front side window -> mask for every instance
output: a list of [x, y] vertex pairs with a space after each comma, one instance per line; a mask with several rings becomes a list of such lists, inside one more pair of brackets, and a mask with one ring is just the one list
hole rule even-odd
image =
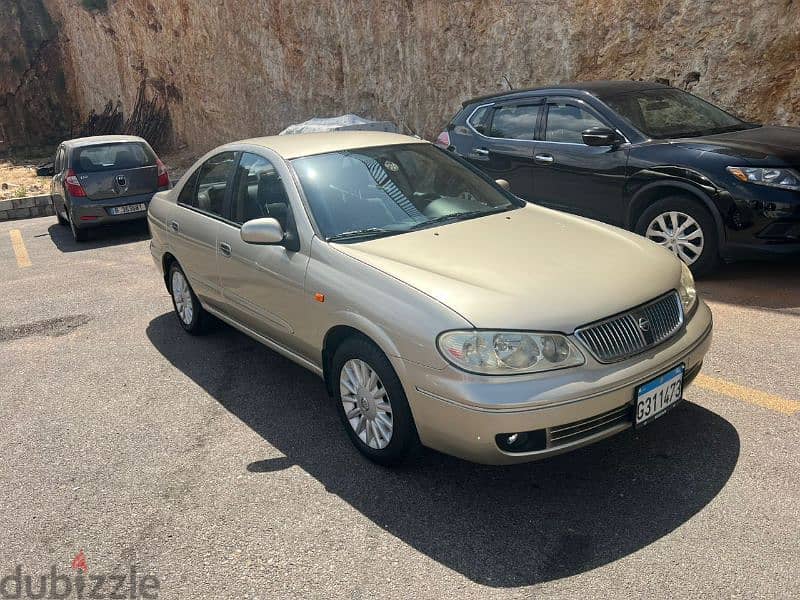
[[533, 140], [535, 135], [536, 123], [540, 109], [539, 105], [527, 105], [523, 106], [503, 106], [495, 109], [492, 120], [490, 137], [524, 140]]
[[605, 127], [605, 125], [590, 113], [582, 108], [572, 104], [562, 103], [553, 103], [548, 105], [546, 132], [545, 139], [548, 141], [583, 144], [582, 132], [588, 129], [598, 127]]
[[679, 137], [691, 137], [747, 129], [750, 125], [691, 94], [674, 88], [660, 88], [623, 93], [603, 99], [609, 106], [638, 129], [650, 137], [660, 139]]
[[[223, 152], [208, 159], [187, 182], [184, 190], [196, 179], [196, 184], [192, 186], [193, 193], [185, 199], [189, 201], [183, 203], [214, 216], [223, 216], [224, 212], [225, 197], [230, 177], [235, 167], [235, 152]], [[182, 191], [180, 201], [184, 196]]]
[[239, 163], [236, 174], [236, 191], [233, 203], [233, 220], [240, 225], [252, 219], [273, 217], [279, 221], [284, 230], [287, 230], [290, 208], [288, 197], [282, 180], [273, 163], [266, 158], [249, 153], [244, 153]]
[[120, 143], [98, 144], [76, 149], [73, 161], [73, 170], [78, 173], [86, 173], [113, 170], [123, 170], [156, 165], [156, 158], [151, 149], [141, 142], [122, 142]]
[[294, 159], [292, 165], [298, 176], [314, 220], [327, 240], [356, 241], [371, 237], [399, 234], [444, 223], [478, 217], [519, 207], [524, 203], [490, 183], [456, 159], [428, 144], [407, 144], [333, 152]]

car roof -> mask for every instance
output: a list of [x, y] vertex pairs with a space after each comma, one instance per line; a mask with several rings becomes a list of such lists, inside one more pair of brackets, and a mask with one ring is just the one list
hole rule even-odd
[[465, 107], [473, 103], [486, 100], [513, 99], [518, 96], [523, 97], [532, 92], [563, 92], [567, 91], [574, 92], [584, 92], [602, 98], [625, 92], [671, 87], [660, 83], [647, 81], [619, 80], [597, 80], [595, 81], [573, 82], [565, 82], [555, 85], [505, 91], [476, 97], [466, 100], [461, 105]]
[[94, 136], [71, 139], [63, 142], [64, 147], [75, 148], [88, 146], [107, 143], [132, 142], [147, 142], [142, 138], [137, 136], [125, 135], [103, 135], [99, 136]]
[[422, 139], [393, 133], [366, 131], [335, 131], [329, 132], [282, 135], [248, 139], [235, 142], [235, 145], [253, 145], [271, 149], [285, 159], [291, 159], [300, 157], [337, 151], [361, 148], [415, 143], [424, 144], [430, 143]]

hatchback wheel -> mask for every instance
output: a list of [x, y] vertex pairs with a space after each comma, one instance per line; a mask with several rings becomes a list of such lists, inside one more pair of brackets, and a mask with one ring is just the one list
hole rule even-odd
[[80, 228], [75, 225], [74, 218], [70, 217], [69, 223], [73, 237], [76, 242], [84, 242], [88, 240], [88, 230], [84, 228]]
[[374, 462], [385, 465], [392, 465], [401, 462], [419, 447], [418, 436], [403, 388], [393, 368], [383, 352], [372, 343], [362, 338], [351, 338], [344, 341], [335, 354], [332, 365], [335, 395], [339, 412], [348, 435], [360, 452]]
[[176, 315], [182, 327], [191, 334], [198, 334], [202, 332], [206, 314], [179, 265], [174, 261], [169, 268], [169, 287]]
[[52, 205], [59, 224], [65, 227], [69, 225], [69, 219], [65, 209], [60, 211], [51, 195], [51, 205]]
[[714, 219], [708, 211], [694, 201], [680, 196], [675, 196], [662, 199], [650, 206], [639, 219], [636, 225], [636, 232], [668, 249], [687, 265], [695, 275], [703, 275], [713, 270], [719, 259], [718, 241]]

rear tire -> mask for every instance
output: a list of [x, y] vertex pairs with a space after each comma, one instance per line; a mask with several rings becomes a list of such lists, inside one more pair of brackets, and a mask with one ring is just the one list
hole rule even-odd
[[669, 196], [657, 201], [647, 208], [637, 221], [635, 228], [635, 232], [668, 249], [687, 265], [696, 277], [712, 272], [719, 262], [719, 242], [715, 220], [706, 208], [694, 200], [683, 196]]
[[178, 262], [172, 262], [169, 268], [167, 281], [176, 316], [183, 329], [193, 335], [198, 335], [204, 332], [208, 315], [198, 300]]
[[344, 427], [352, 442], [361, 453], [373, 462], [386, 466], [397, 465], [416, 452], [420, 446], [418, 435], [402, 384], [387, 357], [377, 346], [365, 338], [352, 337], [345, 340], [335, 352], [331, 366], [332, 387], [338, 411]]
[[65, 227], [69, 225], [69, 220], [63, 216], [51, 195], [51, 204], [53, 207], [54, 212], [57, 218], [58, 224]]
[[80, 228], [75, 225], [74, 218], [70, 217], [69, 223], [74, 240], [79, 243], [84, 242], [88, 240], [88, 230], [84, 228]]

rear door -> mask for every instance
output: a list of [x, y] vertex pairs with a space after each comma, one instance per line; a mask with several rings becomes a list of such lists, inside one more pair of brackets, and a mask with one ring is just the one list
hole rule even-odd
[[468, 121], [474, 132], [474, 146], [466, 157], [472, 163], [495, 179], [503, 179], [508, 181], [514, 194], [526, 200], [531, 198], [534, 186], [533, 175], [533, 158], [535, 143], [535, 133], [542, 103], [541, 99], [525, 99], [527, 100], [495, 105], [485, 115], [476, 113], [472, 117], [479, 116], [485, 120], [476, 126], [473, 117]]
[[217, 249], [220, 227], [227, 213], [228, 194], [237, 158], [236, 152], [223, 152], [210, 157], [189, 177], [180, 192], [176, 204], [168, 220], [167, 227], [170, 248], [180, 264], [197, 296], [206, 304], [219, 309], [222, 301], [217, 269]]
[[622, 225], [622, 193], [625, 181], [628, 150], [628, 144], [612, 146], [591, 147], [583, 143], [582, 134], [587, 128], [604, 127], [613, 129], [598, 112], [582, 100], [571, 98], [548, 98], [541, 125], [542, 129], [541, 139], [536, 142], [534, 161], [534, 173], [535, 186], [532, 200], [536, 203], [618, 225]]
[[117, 143], [98, 144], [77, 148], [73, 153], [71, 165], [89, 199], [100, 200], [151, 194], [157, 192], [158, 169], [155, 155], [148, 146], [140, 142], [115, 142]]

